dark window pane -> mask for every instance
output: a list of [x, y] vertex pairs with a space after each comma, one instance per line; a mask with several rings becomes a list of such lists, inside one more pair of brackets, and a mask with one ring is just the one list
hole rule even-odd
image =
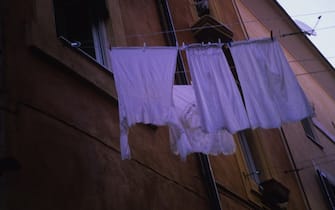
[[305, 132], [306, 136], [313, 140], [316, 140], [313, 130], [311, 122], [312, 121], [308, 118], [306, 118], [301, 121], [301, 122]]
[[71, 42], [80, 42], [80, 48], [94, 58], [96, 57], [95, 53], [93, 40], [92, 29], [91, 12], [89, 6], [85, 1], [73, 0], [54, 0], [54, 4], [57, 35], [62, 36]]

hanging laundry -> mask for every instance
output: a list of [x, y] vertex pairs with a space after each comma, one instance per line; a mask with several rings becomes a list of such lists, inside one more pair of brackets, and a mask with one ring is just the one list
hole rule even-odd
[[242, 99], [226, 59], [221, 48], [216, 46], [209, 47], [191, 47], [186, 49], [186, 53], [191, 74], [197, 103], [201, 118], [201, 123], [204, 130], [208, 132], [213, 132], [224, 129], [228, 130], [230, 133], [234, 133], [238, 131], [243, 130], [250, 127], [244, 106], [243, 105]]
[[177, 49], [170, 47], [161, 47], [159, 48], [112, 48], [110, 55], [112, 63], [112, 68], [114, 75], [116, 87], [118, 95], [120, 123], [120, 143], [122, 159], [130, 159], [130, 149], [128, 143], [128, 129], [133, 125], [137, 123], [142, 123], [160, 125], [169, 125], [177, 131], [177, 137], [183, 134], [178, 123], [172, 100], [172, 89], [174, 78], [174, 74], [176, 66]]
[[294, 74], [290, 67], [278, 42], [269, 39], [245, 41], [232, 43], [230, 48], [234, 61], [242, 89], [248, 116], [252, 127], [255, 128], [259, 127], [264, 128], [273, 128], [280, 127], [282, 123], [298, 121], [311, 115], [312, 111], [306, 97], [298, 83]]
[[217, 155], [222, 153], [227, 155], [235, 153], [235, 144], [233, 136], [227, 131], [222, 129], [214, 132], [206, 132], [202, 129], [200, 113], [197, 105], [194, 93], [193, 87], [190, 85], [177, 85], [173, 87], [173, 98], [176, 109], [176, 112], [180, 121], [180, 123], [185, 131], [186, 135], [184, 138], [179, 138], [178, 133], [180, 131], [173, 129], [175, 128], [170, 128], [170, 139], [171, 147], [174, 152], [175, 153], [180, 155], [182, 159], [186, 159], [186, 156], [191, 153], [198, 152], [202, 153], [207, 154]]

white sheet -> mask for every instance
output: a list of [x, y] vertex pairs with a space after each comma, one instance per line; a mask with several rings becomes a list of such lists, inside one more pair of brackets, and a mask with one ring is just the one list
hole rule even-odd
[[182, 131], [178, 125], [178, 123], [172, 100], [172, 89], [174, 78], [174, 74], [176, 66], [177, 49], [170, 47], [162, 47], [158, 48], [113, 48], [110, 53], [117, 92], [119, 105], [120, 127], [121, 132], [120, 137], [120, 143], [122, 159], [130, 159], [130, 149], [128, 143], [128, 128], [137, 123], [143, 123], [159, 125], [169, 125], [175, 128], [178, 132], [177, 136], [181, 135]]
[[253, 128], [261, 127], [262, 128], [273, 128], [280, 127], [282, 123], [298, 121], [311, 115], [312, 110], [287, 61], [278, 42], [270, 39], [236, 42], [231, 44], [231, 51], [237, 71], [242, 89], [248, 115]]
[[220, 130], [225, 129], [232, 133], [248, 128], [250, 126], [242, 100], [233, 76], [222, 50], [220, 47], [195, 47], [193, 48], [188, 48], [186, 52], [193, 83], [196, 99], [201, 117], [201, 124], [205, 131], [210, 132], [214, 132]]

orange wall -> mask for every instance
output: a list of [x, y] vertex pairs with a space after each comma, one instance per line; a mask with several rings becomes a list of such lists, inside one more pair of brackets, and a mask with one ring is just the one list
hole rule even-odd
[[[335, 74], [333, 69], [318, 52], [312, 44], [303, 36], [290, 36], [283, 38], [278, 38], [282, 45], [288, 60], [300, 84], [309, 100], [315, 109], [315, 117], [325, 128], [329, 132], [333, 135], [335, 134], [335, 128], [331, 125], [335, 118], [335, 82]], [[322, 194], [315, 170], [318, 168], [326, 171], [334, 176], [335, 170], [332, 157], [335, 151], [335, 145], [333, 141], [314, 127], [315, 132], [319, 140], [319, 144], [315, 144], [311, 140], [307, 138], [300, 123], [291, 123], [283, 126], [283, 130], [287, 139], [289, 147], [292, 153], [294, 161], [299, 169], [298, 174], [301, 178], [302, 182], [302, 186], [307, 196], [311, 209], [327, 209], [326, 205], [326, 201]], [[255, 1], [241, 0], [237, 0], [243, 19], [246, 23], [247, 32], [251, 38], [268, 37], [270, 29], [277, 35], [299, 30], [296, 26], [287, 20], [287, 16], [282, 10], [278, 9], [277, 3], [260, 0]]]
[[[121, 161], [119, 150], [119, 124], [117, 103], [113, 77], [107, 70], [62, 44], [56, 37], [51, 0], [28, 0], [23, 3], [17, 0], [6, 0], [5, 16], [5, 47], [7, 112], [6, 117], [6, 140], [9, 146], [9, 154], [17, 158], [23, 167], [20, 171], [6, 174], [8, 182], [8, 193], [7, 202], [10, 209], [18, 210], [73, 209], [198, 209], [210, 209], [207, 190], [204, 183], [196, 155], [190, 155], [185, 163], [170, 151], [167, 127], [154, 128], [143, 125], [137, 125], [130, 129], [129, 139], [132, 152], [132, 160]], [[144, 41], [149, 46], [165, 44], [164, 34], [155, 32], [162, 32], [156, 1], [150, 0], [129, 1], [108, 0], [108, 6], [111, 17], [107, 22], [109, 38], [112, 46], [142, 46]], [[237, 154], [230, 156], [219, 156], [210, 158], [216, 182], [228, 191], [220, 191], [221, 202], [223, 209], [250, 209], [251, 203], [261, 205], [260, 198], [254, 195], [249, 179], [246, 175], [246, 167], [240, 149]], [[303, 209], [304, 204], [294, 174], [283, 174], [281, 169], [292, 168], [278, 130], [257, 131], [258, 139], [264, 151], [263, 156], [268, 167], [269, 175], [283, 182], [291, 191], [289, 204], [289, 209]], [[210, 5], [211, 14], [218, 20], [229, 25], [234, 33], [234, 40], [241, 40], [245, 38], [244, 28], [239, 24], [240, 18], [236, 13], [237, 4], [228, 0], [211, 0]], [[176, 30], [188, 28], [198, 19], [194, 6], [189, 0], [169, 1]], [[191, 43], [195, 41], [191, 31], [178, 33], [179, 42]], [[276, 148], [272, 143], [277, 141]]]

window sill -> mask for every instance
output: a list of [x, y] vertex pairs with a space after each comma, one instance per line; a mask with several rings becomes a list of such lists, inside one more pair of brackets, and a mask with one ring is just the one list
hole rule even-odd
[[324, 135], [333, 143], [335, 144], [335, 136], [328, 131], [321, 123], [321, 122], [314, 118], [312, 119], [313, 123], [318, 130]]
[[318, 147], [322, 150], [323, 150], [323, 146], [316, 140], [313, 138], [309, 136], [306, 137]]
[[82, 49], [74, 47], [70, 44], [72, 43], [64, 37], [62, 36], [58, 37], [58, 38], [67, 48], [71, 49], [82, 56], [84, 58], [90, 62], [91, 62], [98, 66], [101, 69], [110, 72], [110, 70], [104, 65], [96, 61], [96, 59], [95, 59], [84, 51]]
[[262, 199], [261, 200], [262, 195], [260, 185], [256, 183], [257, 182], [250, 177], [245, 175], [244, 174], [246, 182], [246, 186], [247, 196], [249, 200], [256, 204], [260, 206], [263, 206]]
[[81, 50], [70, 46], [69, 43], [65, 44], [66, 40], [61, 38], [57, 38], [55, 34], [51, 34], [44, 32], [38, 24], [34, 22], [27, 27], [27, 45], [32, 48], [40, 52], [54, 60], [67, 68], [86, 81], [87, 81], [106, 94], [111, 97], [115, 100], [117, 100], [117, 95], [113, 76], [111, 72], [104, 66], [99, 63], [94, 59]]

